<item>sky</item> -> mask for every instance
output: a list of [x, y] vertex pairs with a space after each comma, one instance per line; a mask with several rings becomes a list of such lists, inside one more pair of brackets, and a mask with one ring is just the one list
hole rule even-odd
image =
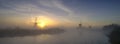
[[50, 19], [51, 22], [52, 20], [52, 24], [57, 25], [61, 25], [68, 26], [72, 25], [72, 26], [76, 25], [80, 23], [86, 26], [90, 25], [93, 26], [100, 26], [113, 23], [120, 24], [119, 21], [120, 23], [120, 5], [119, 0], [0, 0], [0, 26], [14, 26], [18, 25], [23, 26], [32, 26], [33, 22], [33, 19], [36, 17], [41, 17], [41, 16], [45, 18], [43, 19]]

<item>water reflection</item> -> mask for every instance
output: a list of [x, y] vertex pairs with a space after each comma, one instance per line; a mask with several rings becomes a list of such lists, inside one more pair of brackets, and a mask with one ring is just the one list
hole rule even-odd
[[42, 41], [50, 39], [52, 36], [48, 34], [42, 34], [38, 36], [36, 36], [37, 40], [42, 40]]
[[65, 33], [52, 35], [50, 34], [42, 34], [34, 36], [30, 36], [18, 37], [4, 38], [0, 38], [0, 44], [109, 44], [108, 39], [104, 34], [102, 30], [96, 29], [98, 30], [94, 29], [82, 29], [78, 30], [70, 28], [65, 30], [67, 30]]
[[43, 34], [60, 34], [65, 32], [65, 30], [64, 29], [56, 28], [51, 28], [43, 30], [37, 29], [26, 29], [17, 28], [13, 29], [0, 29], [0, 37], [17, 37], [30, 36], [35, 36]]

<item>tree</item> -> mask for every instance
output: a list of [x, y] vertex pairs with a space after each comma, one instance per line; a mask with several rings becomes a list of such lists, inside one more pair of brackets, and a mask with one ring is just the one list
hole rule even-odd
[[109, 36], [108, 34], [109, 39], [110, 38], [109, 42], [110, 40], [111, 44], [120, 44], [120, 25], [116, 24], [110, 24], [112, 25], [108, 25], [103, 27], [105, 31], [107, 28], [107, 31], [109, 27], [109, 29], [112, 28], [112, 30]]

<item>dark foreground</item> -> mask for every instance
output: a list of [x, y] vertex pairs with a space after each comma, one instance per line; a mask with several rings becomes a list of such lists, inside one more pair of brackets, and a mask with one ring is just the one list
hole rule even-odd
[[[117, 25], [117, 24], [106, 25], [106, 26], [105, 25], [103, 29], [108, 31], [111, 30], [110, 32], [110, 34], [107, 35], [109, 37], [109, 41], [111, 42], [111, 44], [120, 44], [120, 25]], [[112, 29], [112, 30], [111, 30]]]
[[0, 37], [16, 37], [19, 36], [17, 37], [24, 36], [33, 36], [43, 34], [59, 34], [64, 32], [64, 30], [62, 29], [56, 28], [51, 29], [41, 30], [35, 29], [31, 30], [27, 29], [0, 29]]

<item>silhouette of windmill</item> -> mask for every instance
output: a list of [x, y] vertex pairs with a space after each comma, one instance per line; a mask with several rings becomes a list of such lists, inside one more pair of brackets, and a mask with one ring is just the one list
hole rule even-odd
[[78, 29], [82, 28], [82, 24], [81, 21], [78, 25], [77, 29]]
[[34, 27], [37, 28], [37, 24], [39, 24], [37, 22], [38, 18], [36, 17], [35, 16]]
[[80, 20], [80, 24], [78, 24], [79, 28], [83, 27], [82, 26], [82, 22]]

